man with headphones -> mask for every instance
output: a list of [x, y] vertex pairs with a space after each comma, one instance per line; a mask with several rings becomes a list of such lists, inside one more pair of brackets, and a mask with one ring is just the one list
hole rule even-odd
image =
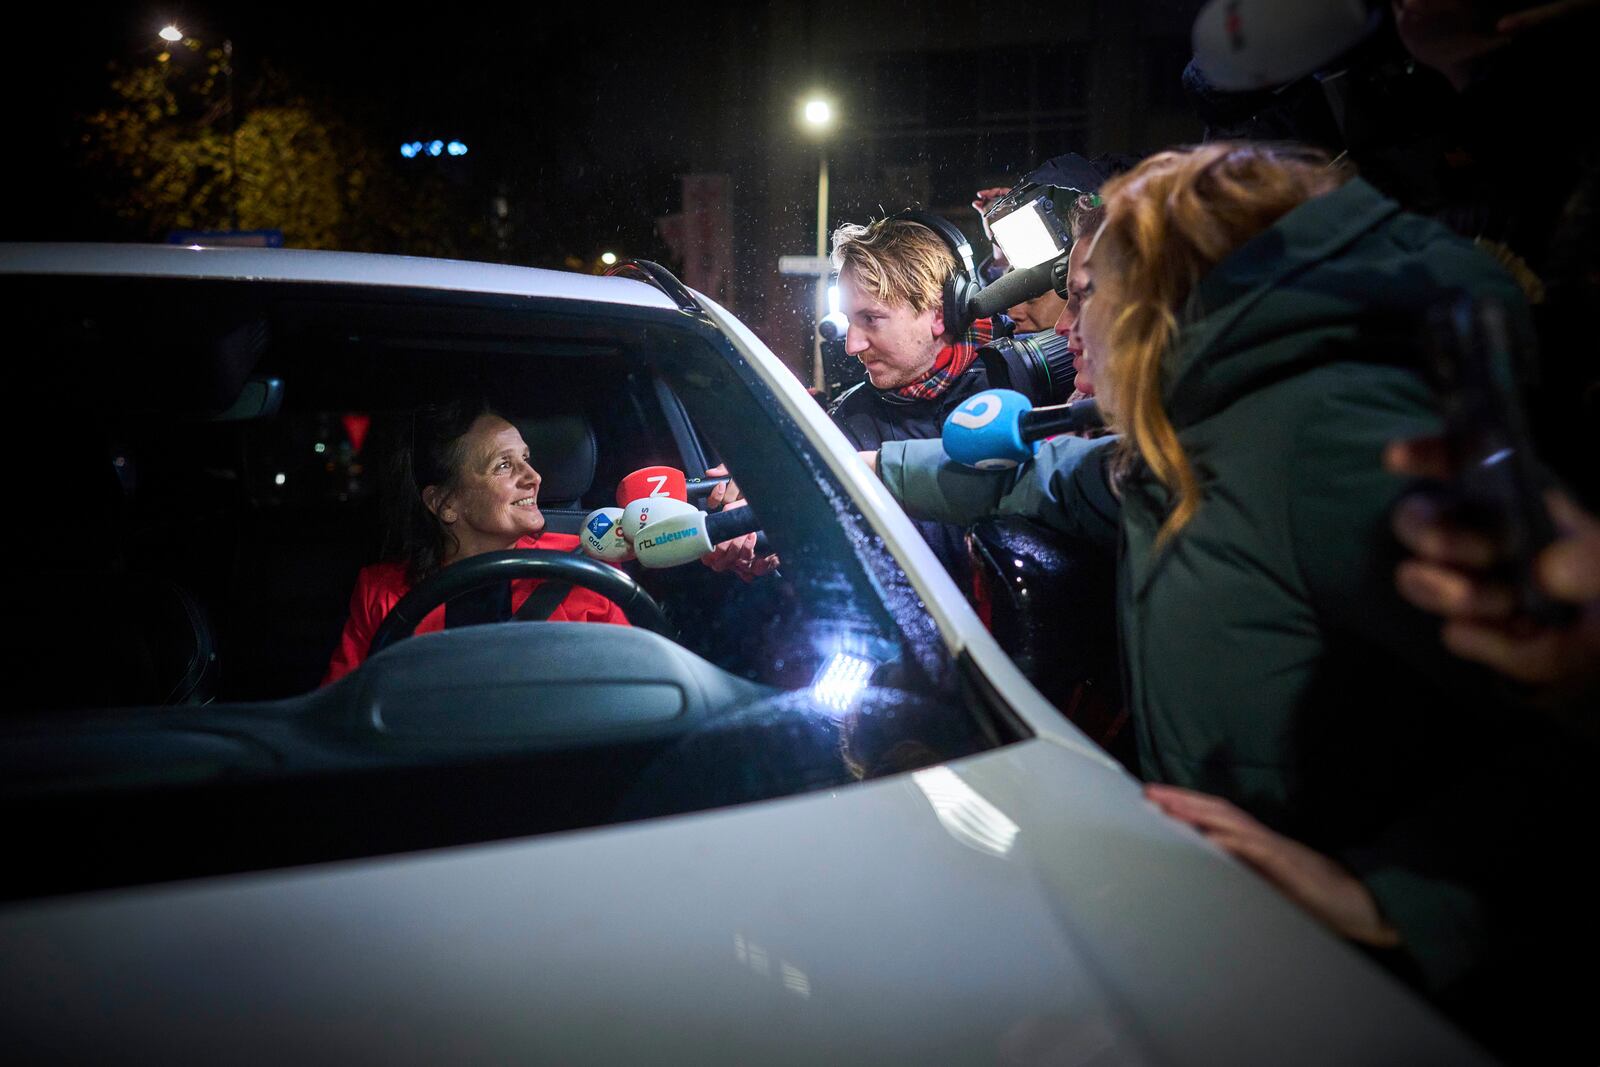
[[[884, 441], [939, 437], [947, 415], [970, 397], [992, 385], [977, 350], [994, 339], [991, 320], [963, 321], [972, 294], [977, 288], [971, 245], [958, 229], [944, 218], [920, 212], [904, 212], [865, 226], [845, 224], [833, 233], [832, 263], [839, 274], [840, 309], [848, 321], [846, 351], [864, 364], [868, 380], [841, 394], [828, 413], [859, 451], [876, 451]], [[945, 567], [964, 588], [970, 574], [963, 527], [919, 521], [919, 529]]]

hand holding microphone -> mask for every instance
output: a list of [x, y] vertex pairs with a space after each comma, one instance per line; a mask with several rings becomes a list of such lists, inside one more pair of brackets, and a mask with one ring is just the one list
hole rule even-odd
[[[747, 534], [718, 544], [702, 558], [702, 563], [717, 573], [732, 571], [745, 581], [773, 572], [781, 562], [776, 555], [763, 552], [764, 545], [759, 542], [757, 534]], [[707, 511], [729, 512], [747, 506], [741, 490], [728, 475], [727, 465], [719, 465], [706, 471], [707, 477], [725, 479], [714, 486], [707, 496], [705, 502]]]
[[[699, 484], [709, 508], [723, 507], [724, 511], [709, 517], [688, 500], [688, 483], [683, 471], [665, 465], [637, 469], [622, 479], [617, 488], [618, 507], [598, 509], [587, 517], [580, 535], [585, 552], [594, 558], [617, 562], [636, 558], [647, 567], [671, 567], [699, 554], [708, 567], [716, 571], [734, 570], [744, 581], [773, 571], [779, 563], [776, 555], [757, 556], [759, 522], [748, 509], [739, 490], [723, 465], [705, 472], [708, 479], [727, 479]], [[640, 556], [635, 545], [658, 529], [669, 533], [690, 527], [701, 531], [698, 536], [681, 536], [663, 544], [679, 545], [678, 550], [664, 555], [654, 545]], [[703, 545], [695, 554], [683, 557], [684, 544]], [[667, 519], [680, 520], [670, 527], [658, 527]]]
[[737, 537], [754, 533], [759, 529], [760, 521], [751, 508], [743, 507], [709, 515], [691, 507], [688, 513], [675, 513], [653, 520], [641, 530], [633, 545], [636, 557], [646, 568], [659, 569], [673, 567], [695, 560], [708, 553], [717, 545]]
[[962, 404], [949, 416], [943, 428], [942, 439], [946, 454], [955, 461], [981, 470], [1009, 469], [1033, 457], [1043, 439], [1050, 436], [1104, 426], [1097, 403], [1091, 398], [1071, 404], [1034, 408], [1026, 396], [1013, 390], [996, 389], [980, 392]]

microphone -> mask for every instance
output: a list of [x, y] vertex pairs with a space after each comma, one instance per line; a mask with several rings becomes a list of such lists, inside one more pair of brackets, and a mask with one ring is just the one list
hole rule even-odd
[[1249, 91], [1279, 86], [1316, 72], [1360, 42], [1381, 23], [1381, 5], [1370, 0], [1310, 0], [1288, 3], [1278, 0], [1211, 0], [1199, 12], [1193, 25], [1192, 40], [1196, 64], [1211, 84], [1224, 91]]
[[656, 519], [634, 541], [634, 550], [640, 563], [647, 568], [660, 569], [678, 566], [698, 559], [718, 544], [760, 529], [760, 521], [751, 507], [742, 508], [709, 514], [694, 509], [689, 513], [672, 514]]
[[1034, 409], [1026, 396], [1013, 390], [996, 389], [978, 393], [958, 407], [944, 423], [942, 440], [946, 454], [955, 461], [980, 470], [1010, 469], [1033, 457], [1041, 440], [1052, 435], [1101, 427], [1104, 423], [1098, 405], [1093, 399]]
[[687, 483], [687, 499], [704, 510], [705, 500], [713, 490], [718, 486], [726, 484], [732, 479], [725, 477], [701, 478], [692, 480]]
[[1066, 256], [1062, 255], [1025, 269], [1011, 271], [996, 280], [971, 297], [968, 303], [968, 322], [990, 317], [1009, 308], [1039, 296], [1055, 287], [1055, 274], [1059, 263], [1061, 270], [1065, 270]]
[[670, 498], [682, 501], [687, 501], [686, 476], [681, 470], [668, 466], [651, 466], [634, 471], [626, 476], [619, 482], [616, 495], [617, 506], [626, 508], [629, 503], [642, 498]]
[[623, 509], [614, 507], [604, 507], [591, 512], [584, 520], [578, 534], [583, 552], [591, 558], [607, 562], [621, 562], [635, 558], [631, 544], [624, 536]]
[[642, 529], [653, 522], [670, 516], [701, 513], [696, 506], [685, 501], [670, 497], [647, 497], [632, 500], [623, 511], [621, 523], [622, 536], [630, 542], [636, 541]]

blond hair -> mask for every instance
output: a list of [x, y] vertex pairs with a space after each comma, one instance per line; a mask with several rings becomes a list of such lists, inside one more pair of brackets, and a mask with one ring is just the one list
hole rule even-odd
[[1167, 359], [1200, 279], [1220, 261], [1297, 206], [1342, 184], [1349, 174], [1332, 168], [1324, 155], [1300, 148], [1236, 142], [1220, 142], [1159, 153], [1104, 186], [1105, 219], [1092, 250], [1095, 296], [1083, 313], [1109, 323], [1099, 334], [1108, 348], [1103, 374], [1125, 445], [1138, 455], [1175, 500], [1157, 535], [1158, 547], [1182, 530], [1195, 514], [1199, 504], [1197, 479], [1162, 403]]
[[944, 283], [958, 268], [955, 256], [933, 230], [919, 223], [901, 219], [879, 219], [865, 226], [850, 224], [843, 225], [833, 232], [831, 260], [836, 271], [851, 270], [855, 283], [887, 306], [909, 305], [916, 314], [941, 306]]

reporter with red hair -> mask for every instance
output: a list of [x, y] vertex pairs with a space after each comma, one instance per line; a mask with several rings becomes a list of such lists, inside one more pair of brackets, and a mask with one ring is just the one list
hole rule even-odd
[[[1159, 153], [1103, 187], [1106, 217], [1083, 263], [1092, 288], [1077, 324], [1097, 396], [1120, 441], [1053, 440], [1017, 471], [981, 472], [955, 466], [935, 441], [884, 443], [876, 459], [880, 476], [913, 515], [957, 523], [996, 513], [1025, 514], [1074, 534], [1115, 522], [1125, 688], [1150, 800], [1245, 861], [1331, 929], [1363, 945], [1466, 1016], [1518, 983], [1534, 1008], [1545, 1006], [1528, 978], [1525, 932], [1533, 873], [1550, 867], [1553, 804], [1526, 761], [1548, 758], [1543, 737], [1501, 731], [1481, 676], [1440, 647], [1436, 623], [1398, 597], [1391, 578], [1400, 556], [1387, 516], [1406, 484], [1381, 462], [1388, 441], [1438, 432], [1438, 421], [1413, 338], [1428, 307], [1452, 289], [1492, 292], [1521, 313], [1517, 287], [1486, 255], [1306, 150], [1240, 142]], [[1120, 515], [1106, 507], [1111, 485], [1120, 490]]]

